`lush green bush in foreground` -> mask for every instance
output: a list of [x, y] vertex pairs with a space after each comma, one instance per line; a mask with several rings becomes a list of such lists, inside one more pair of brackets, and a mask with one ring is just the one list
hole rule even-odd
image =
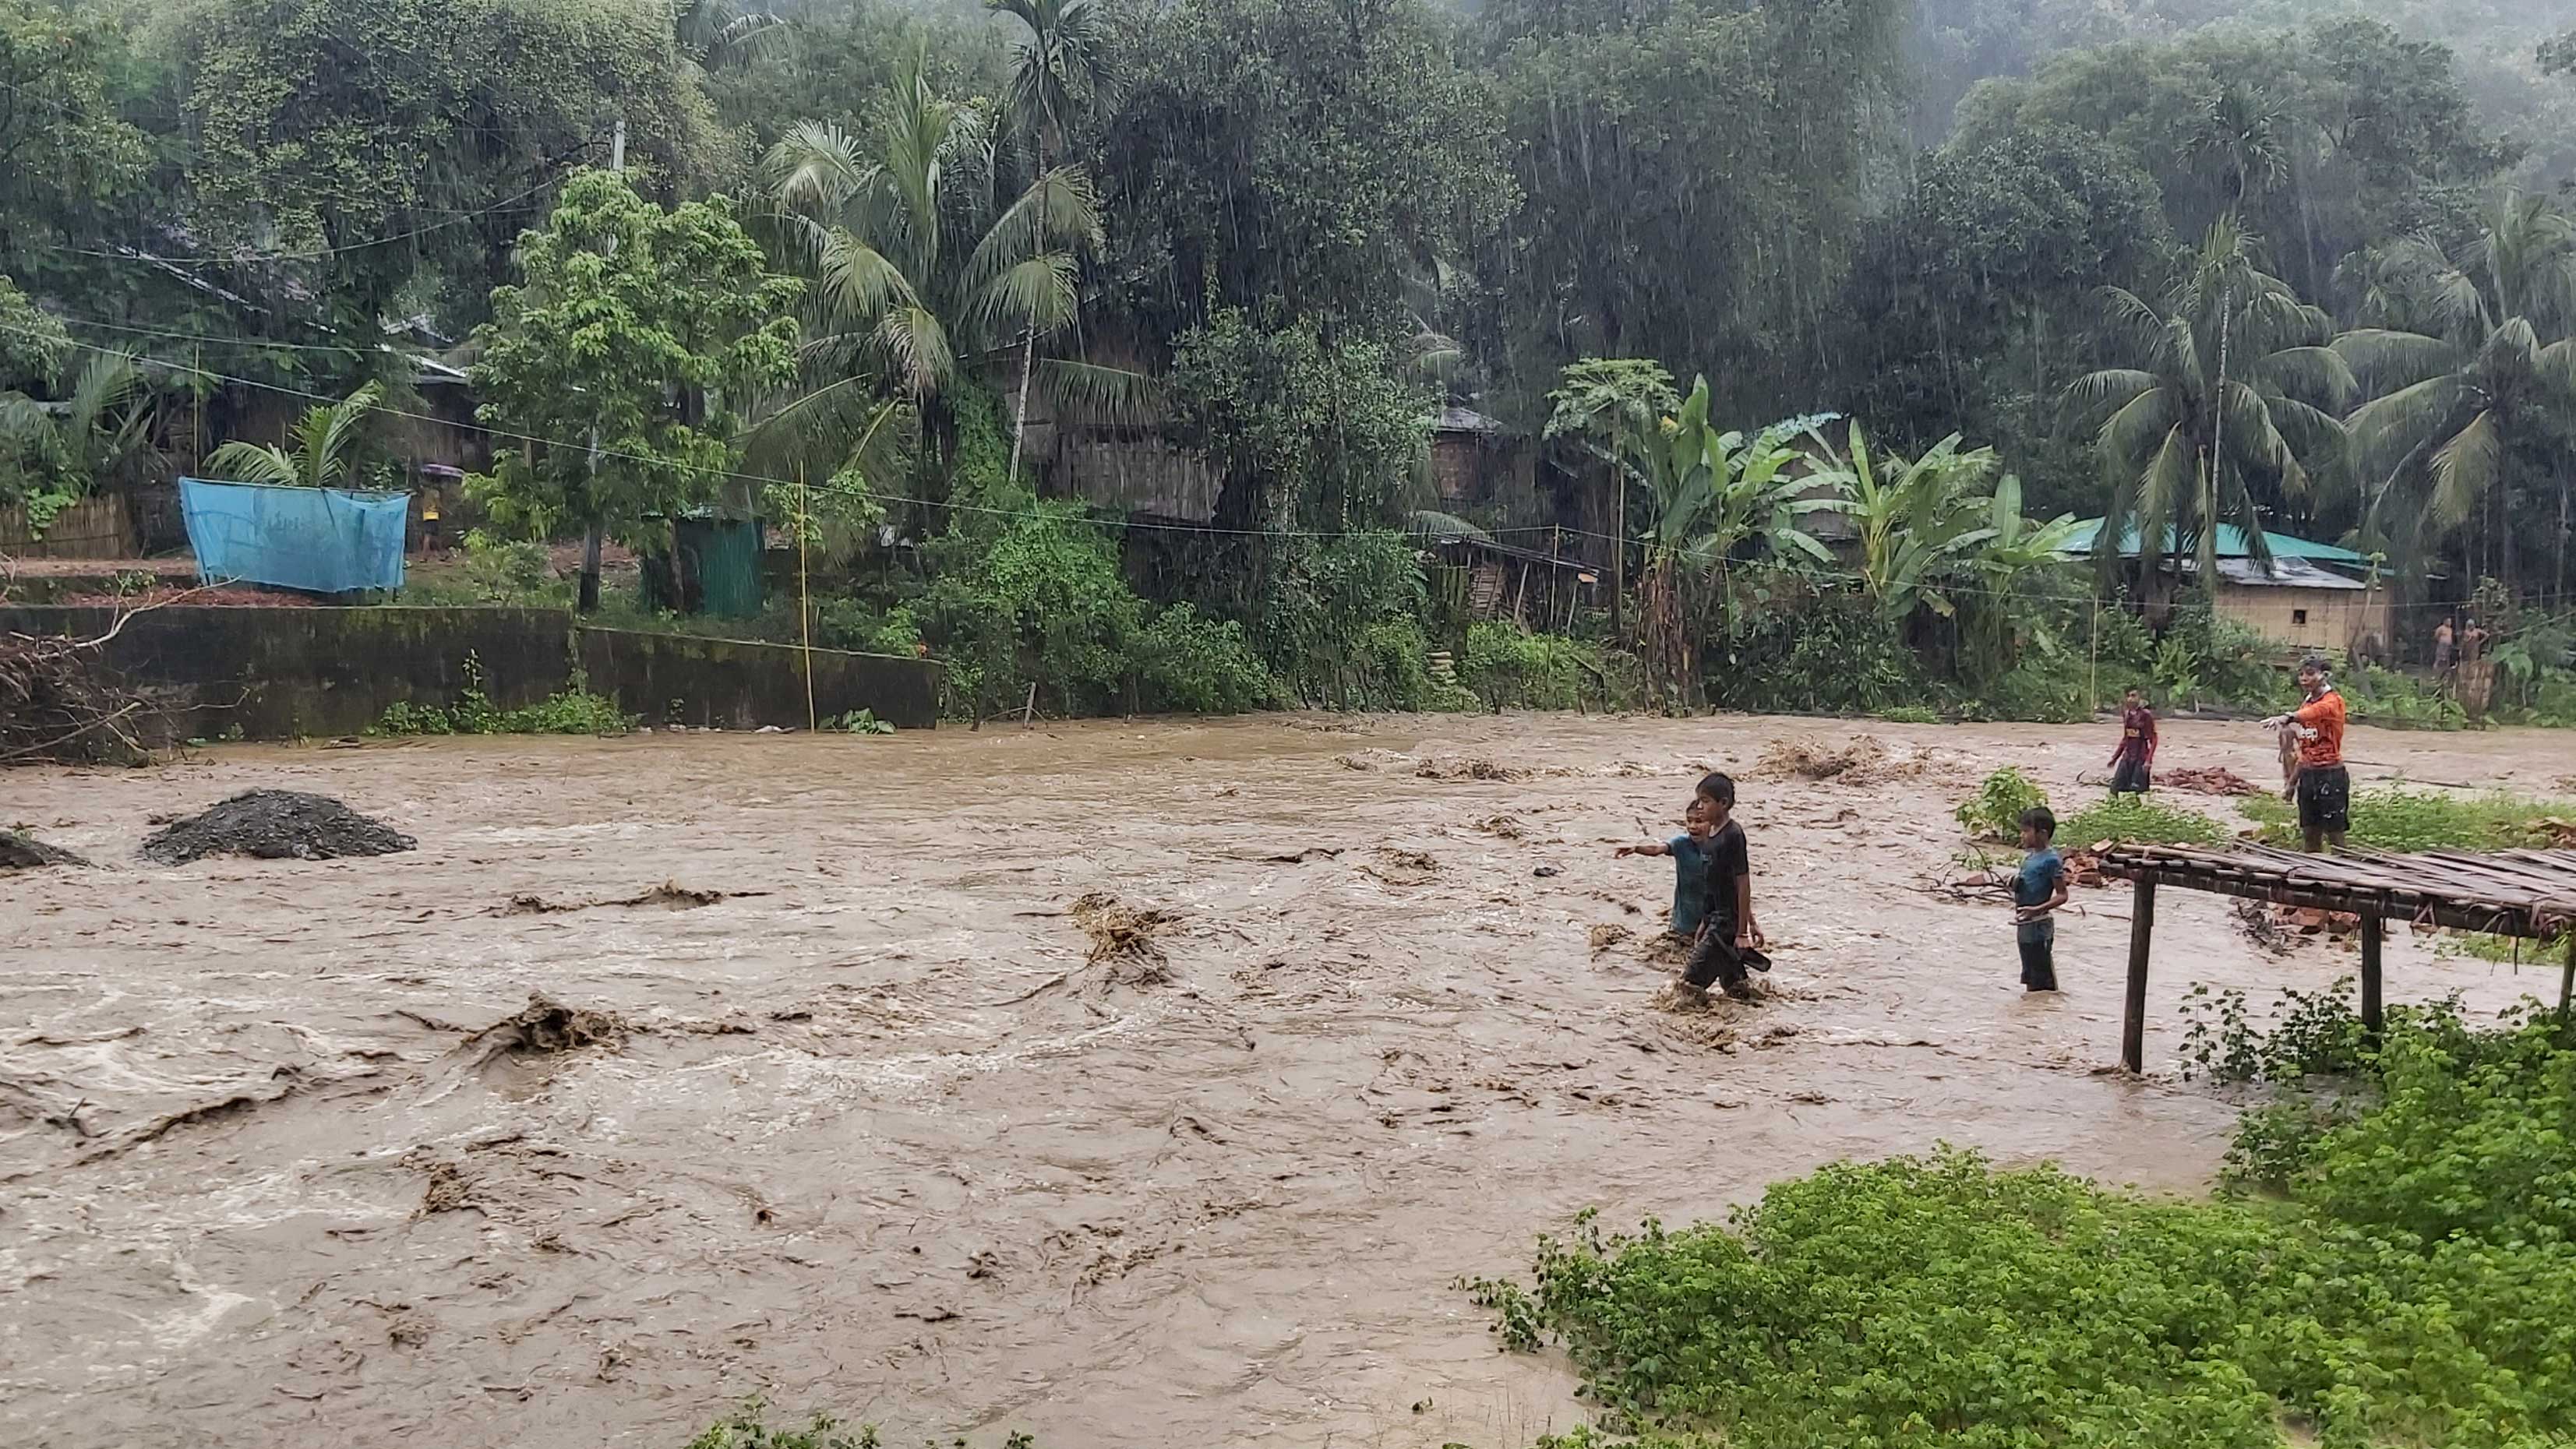
[[2576, 1054], [2554, 1018], [2476, 1034], [2436, 1011], [2394, 1026], [2369, 1085], [2342, 1105], [2250, 1114], [2238, 1163], [2259, 1162], [2279, 1195], [2182, 1204], [2103, 1189], [2048, 1167], [2001, 1172], [1970, 1152], [1830, 1168], [1776, 1187], [1729, 1223], [1607, 1237], [1588, 1221], [1572, 1241], [1542, 1240], [1533, 1286], [1476, 1284], [1513, 1347], [1561, 1343], [1618, 1425], [1661, 1445], [1868, 1446], [2158, 1446], [2540, 1446], [2576, 1422]]

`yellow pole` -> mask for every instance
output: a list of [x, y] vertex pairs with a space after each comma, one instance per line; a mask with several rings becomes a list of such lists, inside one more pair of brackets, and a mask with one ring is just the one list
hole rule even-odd
[[2098, 636], [2100, 601], [2097, 584], [2093, 592], [2090, 634], [2090, 660], [2088, 678], [2088, 705], [2098, 709], [2101, 697], [2098, 682]]
[[799, 549], [800, 626], [802, 637], [802, 654], [810, 733], [819, 728], [815, 702], [811, 650], [811, 622], [807, 540], [811, 521], [804, 466], [800, 463], [798, 470], [797, 530]]

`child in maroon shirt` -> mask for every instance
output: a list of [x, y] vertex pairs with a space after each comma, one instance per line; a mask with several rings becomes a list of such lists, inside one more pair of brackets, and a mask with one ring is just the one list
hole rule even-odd
[[2158, 740], [2156, 717], [2143, 700], [2141, 691], [2133, 686], [2125, 691], [2123, 707], [2121, 739], [2110, 762], [2113, 769], [2112, 793], [2144, 794], [2150, 787], [2150, 769]]

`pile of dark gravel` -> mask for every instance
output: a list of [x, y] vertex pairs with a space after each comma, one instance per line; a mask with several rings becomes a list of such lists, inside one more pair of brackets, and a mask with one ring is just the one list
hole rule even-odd
[[194, 817], [173, 823], [150, 837], [140, 851], [145, 860], [172, 866], [216, 855], [243, 855], [257, 858], [315, 860], [383, 855], [416, 849], [418, 842], [330, 797], [293, 791], [255, 790], [235, 796]]

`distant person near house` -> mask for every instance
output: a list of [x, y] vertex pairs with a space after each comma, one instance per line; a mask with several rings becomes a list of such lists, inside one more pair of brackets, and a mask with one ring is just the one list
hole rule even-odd
[[2456, 638], [2450, 618], [2445, 616], [2438, 623], [2434, 633], [2432, 658], [2437, 687], [2448, 688], [2452, 684], [2457, 662], [2457, 649]]
[[2124, 694], [2120, 740], [2110, 761], [2113, 772], [2112, 793], [2144, 794], [2150, 789], [2151, 767], [2158, 741], [2156, 715], [2146, 704], [2141, 690], [2133, 685]]
[[2296, 711], [2263, 722], [2298, 743], [2299, 768], [2294, 793], [2306, 848], [2311, 852], [2343, 849], [2349, 826], [2350, 779], [2341, 754], [2346, 720], [2345, 703], [2331, 681], [2326, 660], [2320, 655], [2310, 655], [2300, 666], [2298, 679], [2308, 698]]

